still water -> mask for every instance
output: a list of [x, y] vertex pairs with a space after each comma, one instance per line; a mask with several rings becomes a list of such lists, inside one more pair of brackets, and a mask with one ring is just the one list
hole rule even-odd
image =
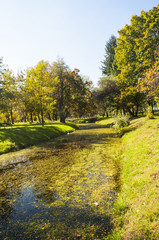
[[65, 239], [104, 239], [111, 230], [111, 224], [110, 222], [112, 210], [112, 206], [117, 193], [118, 183], [117, 178], [118, 172], [118, 168], [114, 161], [114, 156], [110, 155], [110, 147], [118, 145], [120, 140], [119, 140], [112, 129], [107, 127], [101, 127], [94, 124], [90, 124], [73, 133], [66, 136], [59, 137], [56, 141], [28, 150], [6, 155], [4, 161], [0, 162], [0, 239], [5, 240], [16, 239], [20, 240], [41, 239]]

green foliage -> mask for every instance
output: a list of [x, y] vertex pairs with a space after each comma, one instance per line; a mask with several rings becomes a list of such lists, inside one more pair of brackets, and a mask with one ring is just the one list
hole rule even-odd
[[120, 115], [115, 119], [114, 123], [114, 127], [117, 128], [122, 128], [128, 126], [130, 123], [129, 117], [126, 115]]
[[99, 88], [94, 90], [94, 98], [97, 105], [98, 113], [108, 117], [110, 111], [111, 112], [116, 106], [114, 100], [114, 98], [118, 96], [119, 92], [119, 91], [116, 80], [113, 76], [108, 76], [110, 77], [104, 77], [100, 78], [99, 84]]
[[25, 91], [27, 96], [26, 103], [26, 108], [31, 114], [34, 110], [35, 111], [40, 114], [41, 114], [41, 122], [44, 123], [44, 113], [49, 110], [50, 105], [53, 100], [51, 95], [50, 90], [52, 86], [51, 81], [50, 74], [48, 70], [49, 66], [48, 62], [40, 61], [35, 67], [30, 69], [27, 71], [27, 75], [25, 83]]
[[0, 59], [0, 75], [1, 75], [4, 69], [3, 60], [2, 56]]
[[32, 123], [37, 120], [44, 125], [45, 119], [47, 118], [50, 120], [57, 120], [59, 116], [61, 122], [65, 122], [66, 117], [71, 116], [78, 116], [80, 117], [89, 115], [89, 112], [93, 112], [94, 108], [95, 108], [93, 103], [91, 90], [92, 86], [92, 82], [84, 79], [80, 76], [78, 69], [70, 70], [63, 60], [59, 60], [51, 65], [46, 61], [41, 61], [34, 67], [27, 69], [26, 74], [20, 73], [16, 78], [13, 74], [11, 70], [4, 70], [1, 75], [0, 82], [0, 106], [2, 111], [0, 113], [1, 114], [0, 118], [2, 122], [6, 121], [14, 124], [14, 121], [28, 121]]
[[107, 43], [106, 41], [105, 50], [104, 62], [103, 60], [102, 65], [101, 67], [103, 75], [107, 75], [108, 76], [112, 75], [116, 75], [117, 71], [116, 63], [115, 58], [116, 39], [116, 37], [112, 35], [108, 41]]
[[153, 64], [144, 74], [142, 78], [138, 81], [138, 87], [143, 94], [145, 95], [146, 101], [149, 105], [154, 105], [156, 101], [158, 96], [159, 96], [159, 63], [158, 59], [159, 55], [159, 51], [157, 51], [156, 54], [156, 60]]
[[149, 119], [153, 119], [154, 118], [152, 108], [151, 106], [148, 106], [146, 113], [147, 118]]
[[8, 69], [5, 69], [1, 75], [0, 83], [1, 85], [1, 94], [0, 103], [2, 111], [8, 114], [13, 125], [14, 121], [13, 112], [15, 111], [15, 107], [17, 103], [17, 94], [18, 96], [17, 84], [16, 79], [13, 73], [13, 72]]
[[[158, 23], [159, 15], [159, 5], [156, 6], [158, 7], [154, 7], [151, 11], [147, 12], [142, 11], [140, 16], [132, 16], [130, 25], [125, 25], [125, 27], [119, 31], [119, 37], [117, 40], [117, 46], [115, 50], [116, 62], [119, 72], [117, 76], [117, 80], [121, 93], [120, 99], [121, 105], [120, 107], [123, 108], [123, 104], [126, 111], [132, 112], [133, 114], [134, 108], [138, 110], [142, 103], [142, 98], [137, 96], [141, 93], [136, 89], [133, 93], [133, 99], [131, 94], [129, 94], [131, 88], [137, 88], [139, 78], [141, 78], [143, 74], [148, 69], [152, 66], [155, 60], [156, 56], [156, 51], [158, 47], [159, 33]], [[123, 101], [122, 95], [128, 96]]]
[[122, 136], [124, 132], [124, 127], [127, 127], [130, 123], [129, 117], [126, 115], [120, 115], [115, 119], [114, 124], [114, 126], [113, 126], [119, 135], [120, 136]]

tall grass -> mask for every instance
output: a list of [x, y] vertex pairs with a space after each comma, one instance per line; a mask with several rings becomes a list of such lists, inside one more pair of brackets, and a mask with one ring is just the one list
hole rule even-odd
[[117, 132], [119, 135], [120, 136], [122, 136], [124, 132], [124, 127], [125, 127], [129, 126], [130, 122], [129, 117], [126, 115], [120, 115], [122, 116], [117, 116], [114, 121], [114, 127]]

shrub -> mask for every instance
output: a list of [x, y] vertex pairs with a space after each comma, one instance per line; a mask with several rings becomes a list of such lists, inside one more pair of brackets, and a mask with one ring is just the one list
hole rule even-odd
[[129, 117], [125, 115], [124, 116], [122, 115], [120, 116], [119, 116], [115, 119], [114, 126], [114, 127], [121, 136], [123, 133], [123, 128], [129, 125], [130, 124]]
[[126, 116], [121, 115], [123, 116], [118, 116], [115, 120], [114, 125], [115, 129], [116, 127], [121, 128], [128, 126], [130, 124], [129, 117], [125, 115]]
[[149, 119], [153, 119], [154, 118], [151, 106], [148, 106], [146, 113], [147, 118]]

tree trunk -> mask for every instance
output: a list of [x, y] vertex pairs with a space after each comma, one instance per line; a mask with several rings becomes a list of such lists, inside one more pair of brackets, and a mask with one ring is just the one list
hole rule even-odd
[[126, 114], [126, 112], [124, 107], [123, 106], [123, 111], [124, 117]]
[[30, 122], [33, 123], [33, 121], [32, 110], [30, 113]]
[[138, 108], [139, 108], [137, 104], [135, 114], [136, 118], [138, 114]]
[[128, 111], [131, 117], [133, 118], [134, 116], [134, 111], [131, 111], [129, 108]]
[[65, 118], [63, 112], [63, 104], [64, 106], [63, 101], [63, 96], [64, 98], [63, 93], [63, 79], [61, 76], [60, 83], [60, 97], [59, 106], [59, 110], [60, 122], [65, 123]]
[[153, 102], [151, 108], [152, 106], [152, 112], [154, 115], [154, 110], [153, 106], [154, 108]]
[[41, 121], [39, 113], [38, 112], [38, 118], [40, 124], [41, 122]]
[[11, 116], [11, 123], [14, 124], [13, 112], [11, 108], [10, 114]]
[[42, 126], [44, 126], [44, 121], [43, 114], [43, 110], [41, 110], [41, 118]]
[[51, 116], [49, 112], [48, 113], [48, 118], [51, 122]]
[[57, 121], [58, 117], [58, 115], [57, 114], [53, 114], [53, 120]]
[[65, 118], [63, 114], [61, 114], [60, 117], [60, 121], [61, 123], [65, 123]]

